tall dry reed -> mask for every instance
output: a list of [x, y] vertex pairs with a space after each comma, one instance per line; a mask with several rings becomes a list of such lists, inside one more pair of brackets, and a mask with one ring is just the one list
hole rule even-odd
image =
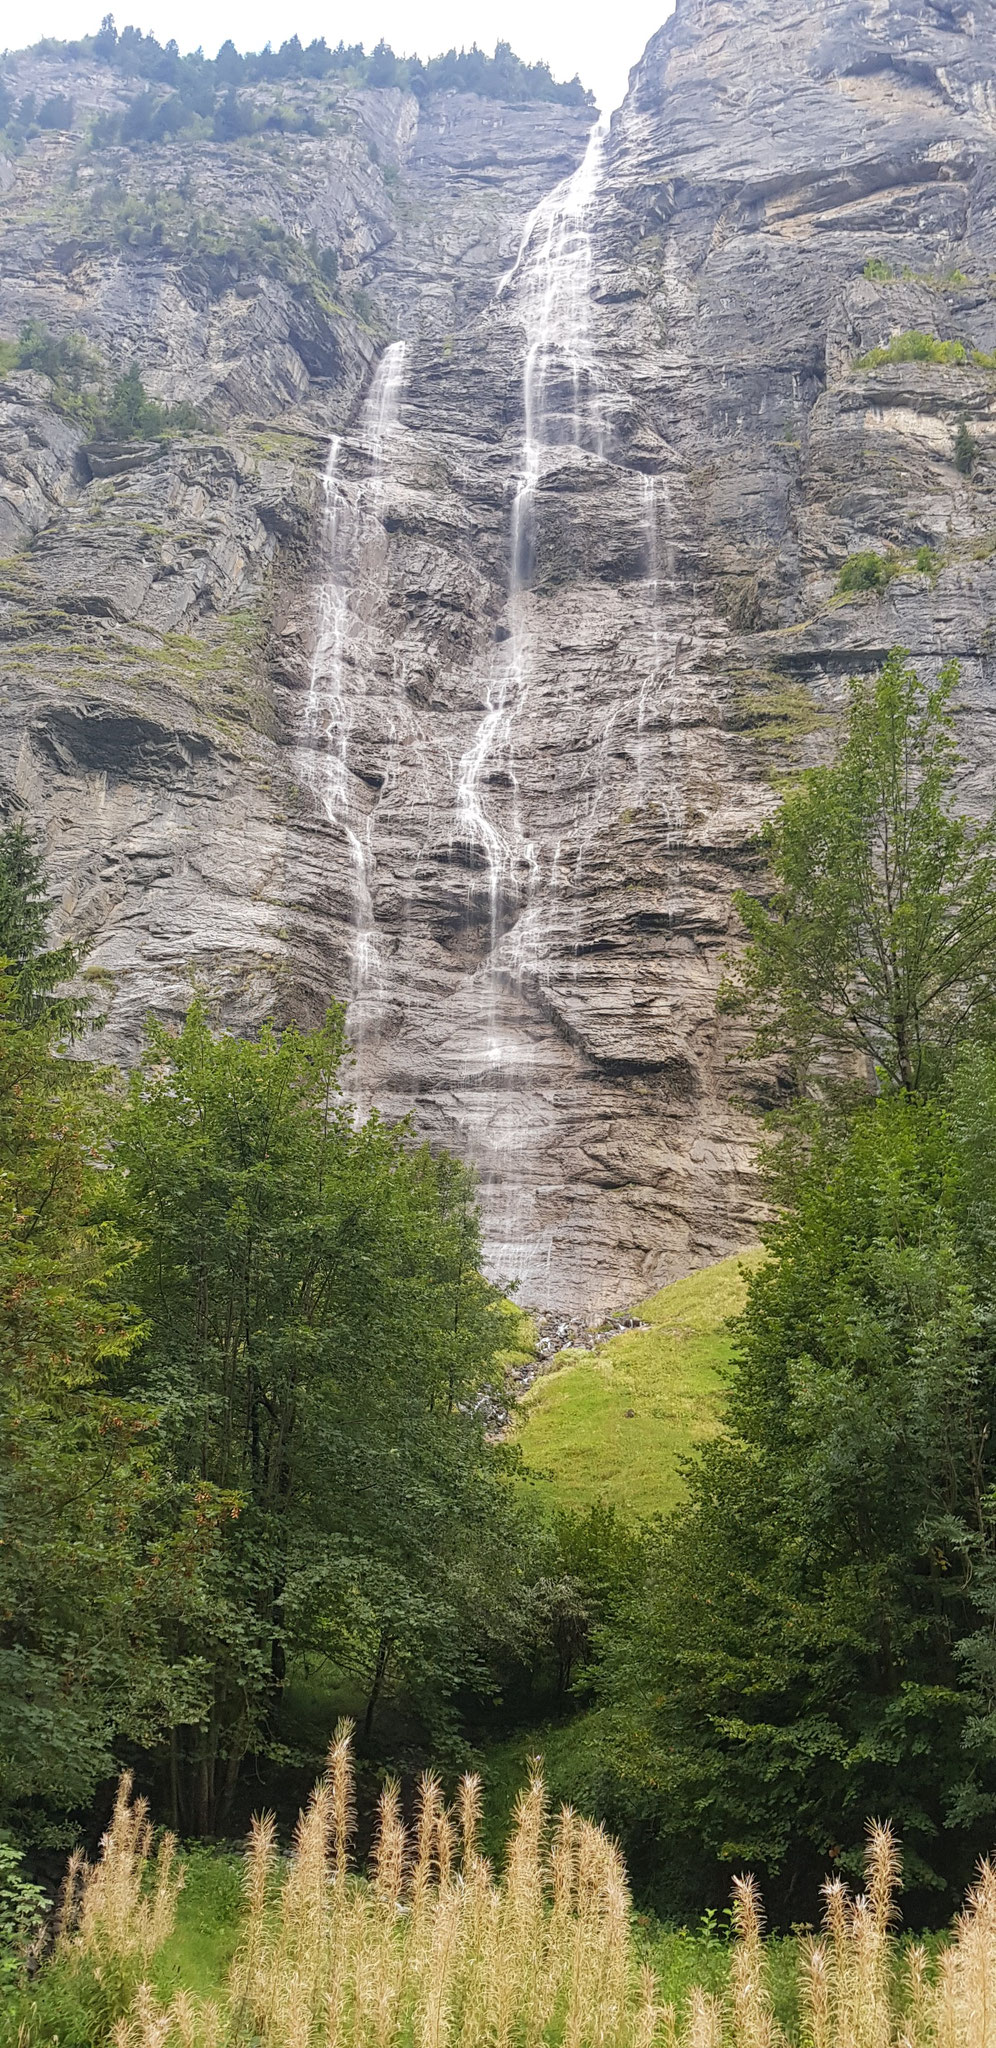
[[[538, 1764], [518, 1802], [501, 1874], [479, 1852], [480, 1785], [466, 1777], [450, 1810], [433, 1773], [421, 1780], [413, 1828], [405, 1827], [397, 1784], [388, 1781], [381, 1796], [370, 1879], [357, 1877], [349, 1864], [355, 1812], [350, 1728], [337, 1729], [325, 1773], [300, 1819], [290, 1857], [281, 1861], [272, 1818], [255, 1821], [245, 1864], [245, 1925], [225, 1999], [198, 2004], [185, 1992], [162, 2005], [146, 1983], [112, 2034], [113, 2048], [659, 2048], [786, 2048], [773, 2003], [760, 1895], [752, 1878], [735, 1882], [729, 1983], [723, 1996], [696, 1987], [679, 2015], [660, 1998], [653, 1972], [637, 1955], [620, 1851], [601, 1829], [565, 1808], [551, 1821]], [[802, 2048], [996, 2048], [996, 1869], [984, 1864], [945, 1949], [932, 1967], [923, 1945], [898, 1943], [899, 1852], [890, 1827], [876, 1822], [869, 1829], [865, 1890], [853, 1898], [839, 1879], [826, 1885], [823, 1934], [796, 1943]], [[125, 1780], [96, 1868], [74, 1868], [61, 1943], [72, 1948], [147, 1957], [171, 1926], [178, 1882], [170, 1843], [152, 1860], [147, 1814]]]
[[132, 1777], [127, 1772], [120, 1781], [110, 1824], [102, 1838], [97, 1863], [89, 1866], [78, 1851], [71, 1857], [56, 1916], [57, 1948], [109, 1959], [147, 1959], [161, 1946], [173, 1929], [177, 1898], [183, 1882], [182, 1868], [177, 1861], [175, 1837], [166, 1833], [154, 1854], [147, 1801], [132, 1798]]

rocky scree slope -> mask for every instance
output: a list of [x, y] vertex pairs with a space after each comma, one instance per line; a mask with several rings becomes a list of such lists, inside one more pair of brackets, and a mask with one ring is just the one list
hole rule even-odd
[[[906, 0], [682, 0], [639, 64], [611, 130], [588, 144], [585, 110], [322, 88], [319, 134], [93, 154], [80, 144], [85, 113], [122, 87], [111, 74], [25, 59], [7, 82], [74, 96], [75, 131], [30, 143], [9, 169], [0, 244], [0, 335], [30, 315], [87, 334], [117, 368], [137, 361], [149, 391], [202, 405], [212, 431], [122, 452], [94, 450], [31, 372], [0, 387], [3, 545], [0, 764], [9, 799], [44, 820], [66, 924], [95, 937], [92, 971], [107, 978], [114, 1049], [129, 1050], [146, 1006], [178, 1011], [196, 980], [237, 1026], [350, 998], [359, 1090], [479, 1163], [494, 1265], [537, 1304], [597, 1311], [737, 1247], [757, 1225], [750, 1122], [730, 1097], [777, 1083], [730, 1067], [736, 1043], [713, 1011], [734, 886], [756, 872], [751, 839], [781, 776], [825, 747], [845, 679], [903, 641], [926, 668], [959, 657], [970, 795], [992, 790], [992, 601], [996, 579], [996, 23], [981, 9]], [[841, 595], [837, 573], [857, 551], [880, 557], [882, 588]], [[308, 249], [335, 249], [339, 276], [328, 286]], [[954, 461], [960, 420], [975, 446], [967, 471]]]

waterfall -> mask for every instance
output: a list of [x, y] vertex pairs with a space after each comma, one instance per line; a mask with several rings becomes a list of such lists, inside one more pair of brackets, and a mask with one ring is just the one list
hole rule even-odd
[[642, 500], [643, 520], [646, 540], [647, 600], [651, 615], [652, 657], [651, 676], [645, 679], [641, 687], [639, 709], [639, 729], [642, 734], [646, 705], [647, 682], [656, 683], [660, 669], [660, 601], [661, 591], [658, 498], [658, 479], [649, 473], [642, 478]]
[[379, 361], [361, 417], [360, 434], [370, 459], [371, 472], [367, 490], [367, 509], [380, 506], [387, 480], [385, 472], [391, 451], [393, 437], [398, 429], [404, 386], [407, 345], [403, 340], [389, 345]]
[[[677, 652], [689, 629], [676, 584], [672, 495], [681, 471], [648, 412], [631, 448], [632, 395], [620, 390], [603, 334], [616, 317], [599, 299], [599, 196], [608, 140], [599, 122], [576, 172], [536, 205], [488, 313], [470, 322], [465, 347], [432, 340], [384, 351], [354, 422], [330, 444], [320, 502], [321, 571], [304, 730], [316, 812], [326, 820], [337, 963], [347, 947], [355, 1099], [392, 1115], [412, 1111], [426, 1137], [463, 1155], [479, 1172], [487, 1268], [497, 1280], [518, 1280], [525, 1303], [544, 1303], [567, 1285], [587, 1296], [601, 1232], [612, 1245], [631, 1170], [618, 1136], [629, 1043], [651, 1060], [681, 1019], [659, 933], [680, 873], [687, 722], [681, 715]], [[509, 375], [520, 402], [500, 441]], [[478, 390], [485, 402], [480, 437], [470, 416]]]
[[[645, 542], [646, 602], [649, 613], [649, 663], [643, 672], [638, 700], [636, 740], [637, 794], [643, 799], [648, 752], [655, 738], [664, 740], [663, 753], [657, 748], [658, 771], [653, 798], [664, 805], [669, 840], [684, 820], [680, 756], [681, 735], [675, 717], [677, 659], [675, 635], [667, 630], [667, 601], [674, 596], [677, 575], [673, 539], [674, 519], [668, 475], [645, 474], [641, 480], [641, 508]], [[666, 764], [670, 770], [669, 779], [662, 778], [659, 769]]]
[[374, 654], [373, 603], [380, 593], [385, 549], [382, 515], [404, 388], [406, 343], [392, 343], [380, 358], [361, 412], [356, 439], [367, 461], [367, 474], [351, 493], [343, 475], [343, 436], [332, 436], [323, 476], [319, 540], [321, 576], [304, 722], [303, 779], [313, 792], [330, 825], [342, 832], [349, 854], [352, 879], [352, 949], [349, 999], [351, 1036], [356, 1060], [357, 1092], [363, 1096], [363, 1046], [383, 1004], [384, 978], [373, 900], [375, 806], [352, 761], [354, 733], [363, 733], [363, 714]]
[[658, 691], [662, 659], [661, 624], [661, 592], [658, 478], [648, 472], [641, 480], [641, 509], [646, 551], [646, 594], [650, 620], [650, 661], [641, 678], [637, 709], [636, 756], [638, 798], [643, 796], [646, 766], [648, 709], [651, 701]]
[[540, 491], [551, 452], [572, 449], [599, 457], [604, 453], [605, 421], [591, 332], [592, 224], [607, 135], [607, 120], [598, 120], [578, 169], [538, 203], [527, 221], [515, 261], [500, 283], [495, 297], [524, 335], [522, 378], [522, 444], [510, 510], [507, 633], [488, 675], [483, 711], [456, 771], [456, 836], [469, 866], [483, 869], [488, 893], [488, 950], [476, 980], [476, 1001], [470, 1036], [477, 1049], [479, 1161], [484, 1178], [491, 1181], [489, 1263], [500, 1276], [537, 1281], [552, 1255], [552, 1235], [537, 1228], [515, 1158], [534, 1142], [512, 1085], [535, 1058], [513, 992], [538, 980], [543, 964], [544, 938], [557, 892], [562, 850], [559, 842], [540, 848], [521, 830], [515, 732], [527, 705], [534, 647], [543, 624], [534, 614], [533, 580], [536, 566]]
[[[535, 561], [536, 499], [547, 451], [558, 446], [582, 447], [587, 439], [602, 453], [603, 427], [590, 332], [590, 289], [593, 263], [591, 225], [608, 129], [604, 116], [594, 125], [579, 169], [541, 200], [528, 219], [514, 264], [502, 279], [495, 297], [514, 301], [514, 318], [526, 330], [522, 380], [523, 438], [521, 460], [512, 503], [509, 560], [509, 634], [504, 654], [489, 679], [483, 715], [458, 767], [456, 797], [458, 831], [469, 846], [481, 849], [488, 868], [492, 903], [492, 939], [496, 944], [502, 887], [516, 886], [515, 868], [521, 861], [527, 882], [540, 874], [533, 849], [521, 843], [515, 816], [514, 726], [527, 692], [530, 627], [525, 605]], [[511, 839], [491, 817], [484, 801], [484, 783], [498, 770], [513, 792]]]
[[535, 500], [547, 449], [559, 445], [582, 446], [586, 432], [592, 436], [597, 452], [602, 453], [603, 426], [590, 334], [593, 254], [590, 227], [603, 165], [608, 125], [603, 116], [592, 130], [583, 160], [575, 173], [542, 199], [528, 220], [516, 261], [499, 286], [500, 297], [517, 285], [515, 310], [527, 333], [522, 385], [524, 432], [522, 466], [513, 501], [511, 544], [511, 587], [513, 596], [530, 583], [535, 557]]
[[319, 586], [316, 627], [311, 658], [304, 724], [305, 755], [302, 777], [315, 794], [331, 823], [335, 823], [345, 803], [346, 763], [346, 710], [343, 685], [344, 648], [348, 607], [346, 583], [337, 572], [340, 550], [340, 527], [343, 502], [339, 480], [342, 437], [332, 435], [322, 479], [318, 553], [324, 572]]

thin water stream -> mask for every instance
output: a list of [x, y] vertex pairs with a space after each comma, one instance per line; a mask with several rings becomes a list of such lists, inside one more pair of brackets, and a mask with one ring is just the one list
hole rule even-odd
[[382, 516], [404, 391], [406, 343], [392, 343], [380, 358], [362, 408], [356, 440], [368, 463], [366, 477], [350, 491], [343, 476], [343, 438], [332, 436], [323, 477], [319, 546], [321, 565], [317, 618], [304, 720], [304, 776], [331, 825], [341, 831], [349, 853], [352, 879], [350, 1020], [358, 1095], [364, 1097], [363, 1051], [384, 1002], [384, 971], [373, 900], [375, 808], [354, 764], [356, 740], [363, 738], [363, 714], [375, 651], [374, 624], [383, 581], [385, 546]]

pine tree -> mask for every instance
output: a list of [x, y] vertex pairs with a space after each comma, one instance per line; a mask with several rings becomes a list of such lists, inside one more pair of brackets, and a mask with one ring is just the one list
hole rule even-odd
[[59, 995], [54, 992], [77, 975], [89, 948], [78, 942], [52, 948], [46, 943], [52, 900], [48, 894], [42, 858], [35, 839], [19, 822], [0, 832], [0, 958], [8, 962], [11, 1010], [23, 1023], [46, 1017], [64, 1037], [71, 1038], [93, 1022], [89, 998], [72, 995]]
[[968, 428], [966, 419], [963, 415], [959, 420], [954, 443], [954, 464], [960, 473], [967, 476], [971, 474], [978, 452], [978, 444]]

